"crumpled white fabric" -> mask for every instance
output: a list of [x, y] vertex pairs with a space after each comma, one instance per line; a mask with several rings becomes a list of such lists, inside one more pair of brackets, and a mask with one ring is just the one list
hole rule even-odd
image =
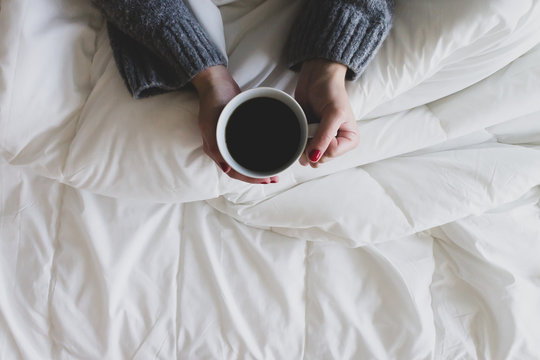
[[[540, 152], [540, 10], [538, 1], [398, 1], [394, 29], [363, 77], [348, 86], [363, 140], [356, 150], [316, 170], [297, 166], [282, 175], [278, 185], [254, 186], [230, 180], [203, 154], [196, 124], [198, 100], [191, 90], [140, 100], [131, 99], [115, 68], [101, 16], [84, 0], [2, 0], [0, 22], [0, 358], [224, 358], [305, 359], [411, 358], [534, 358], [539, 356], [538, 280]], [[281, 48], [300, 1], [231, 1], [190, 3], [218, 46], [227, 50], [229, 68], [243, 89], [271, 85], [293, 93], [296, 75], [283, 65]]]
[[[61, 7], [7, 1], [3, 6], [2, 71], [6, 89], [2, 95], [1, 140], [2, 156], [10, 163], [31, 168], [41, 174], [82, 189], [117, 197], [144, 198], [157, 201], [189, 201], [213, 198], [231, 191], [249, 191], [249, 186], [229, 181], [203, 153], [196, 123], [197, 97], [189, 90], [138, 101], [131, 99], [122, 82], [113, 61], [101, 17], [85, 1], [62, 3]], [[503, 1], [483, 1], [452, 4], [416, 1], [397, 3], [395, 29], [363, 77], [348, 86], [358, 119], [378, 107], [382, 113], [394, 113], [361, 125], [365, 147], [349, 157], [339, 168], [350, 168], [360, 164], [401, 154], [443, 141], [447, 137], [434, 121], [421, 121], [425, 107], [413, 105], [425, 104], [468, 86], [501, 68], [524, 53], [538, 42], [537, 29], [538, 3], [526, 2], [511, 5]], [[278, 0], [263, 2], [236, 2], [222, 6], [223, 25], [230, 70], [242, 88], [274, 86], [293, 93], [295, 74], [287, 69], [282, 60], [283, 41], [300, 3]], [[424, 96], [414, 96], [416, 102], [393, 107], [407, 90], [438, 85], [436, 74], [449, 74], [466, 63], [467, 78], [451, 88], [437, 94], [430, 88], [422, 90]], [[467, 121], [468, 111], [445, 114], [444, 122], [464, 121], [464, 128], [448, 137], [462, 135], [508, 119], [503, 116], [480, 122]], [[323, 171], [306, 171], [297, 167], [284, 175], [285, 183], [296, 183], [296, 178], [314, 178], [326, 175]], [[213, 11], [209, 16], [211, 23], [204, 22], [208, 29], [221, 29]], [[394, 141], [395, 136], [406, 138], [423, 132], [432, 132], [420, 139]], [[408, 127], [410, 136], [393, 123], [415, 122]], [[428, 108], [454, 109], [443, 102]], [[508, 108], [522, 107], [508, 100]], [[24, 34], [39, 34], [38, 41]], [[534, 94], [534, 89], [524, 88], [522, 92]], [[533, 102], [534, 96], [527, 96], [523, 101]], [[201, 1], [205, 11], [209, 4]], [[401, 113], [393, 111], [412, 108]], [[494, 95], [489, 101], [498, 102]], [[529, 105], [522, 110], [531, 112]], [[393, 152], [394, 146], [403, 148]]]

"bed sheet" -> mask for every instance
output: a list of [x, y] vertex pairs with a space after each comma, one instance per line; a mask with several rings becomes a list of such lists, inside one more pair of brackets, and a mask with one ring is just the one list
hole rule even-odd
[[512, 203], [415, 234], [352, 249], [331, 241], [308, 241], [245, 225], [202, 202], [182, 204], [156, 204], [137, 200], [115, 199], [78, 190], [2, 163], [0, 232], [2, 236], [0, 259], [0, 354], [3, 359], [150, 359], [361, 359], [533, 359], [538, 357], [540, 278], [538, 258], [540, 251], [540, 188], [536, 187]]
[[[347, 84], [363, 138], [357, 150], [316, 170], [297, 166], [282, 175], [280, 183], [261, 187], [232, 181], [204, 156], [196, 127], [197, 98], [191, 90], [138, 101], [130, 99], [113, 63], [103, 20], [86, 0], [2, 0], [0, 18], [0, 359], [172, 359], [534, 359], [540, 357], [540, 266], [540, 1], [398, 1], [394, 30], [360, 81]], [[299, 7], [300, 1], [237, 1], [190, 1], [193, 10], [229, 59], [229, 68], [242, 87], [274, 86], [292, 93], [296, 75], [285, 68], [280, 59], [284, 36]]]

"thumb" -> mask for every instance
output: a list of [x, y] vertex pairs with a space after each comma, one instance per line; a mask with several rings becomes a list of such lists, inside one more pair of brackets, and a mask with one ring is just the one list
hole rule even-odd
[[336, 136], [341, 124], [343, 115], [341, 110], [331, 107], [324, 110], [321, 117], [321, 121], [315, 135], [306, 148], [306, 154], [308, 158], [312, 163], [316, 163], [321, 158], [332, 143], [337, 141]]

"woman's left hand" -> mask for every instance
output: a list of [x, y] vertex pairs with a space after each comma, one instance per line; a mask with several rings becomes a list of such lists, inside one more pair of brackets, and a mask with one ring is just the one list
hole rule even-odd
[[275, 176], [268, 178], [253, 178], [242, 175], [234, 170], [227, 164], [219, 151], [216, 136], [216, 130], [218, 119], [225, 105], [235, 96], [240, 93], [240, 89], [237, 84], [224, 66], [218, 65], [203, 70], [192, 79], [192, 83], [198, 92], [199, 98], [199, 128], [202, 136], [204, 152], [220, 167], [225, 174], [232, 178], [249, 183], [258, 184], [264, 184], [275, 183], [279, 181], [279, 177]]
[[320, 120], [319, 128], [314, 136], [309, 142], [304, 153], [299, 161], [304, 166], [309, 164], [313, 167], [318, 167], [318, 165], [355, 148], [359, 143], [359, 132], [349, 101], [348, 93], [345, 88], [345, 78], [347, 66], [323, 59], [314, 59], [303, 62], [295, 93], [295, 97], [307, 115], [308, 119], [313, 118]]

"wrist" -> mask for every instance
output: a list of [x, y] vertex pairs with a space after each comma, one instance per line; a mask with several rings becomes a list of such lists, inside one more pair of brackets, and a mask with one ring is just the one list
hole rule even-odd
[[236, 83], [232, 77], [229, 73], [226, 67], [222, 65], [208, 67], [194, 76], [191, 82], [197, 91], [200, 97], [209, 93], [218, 91], [220, 89], [232, 88], [237, 89], [238, 87]]
[[315, 58], [303, 62], [300, 72], [300, 77], [305, 78], [322, 77], [334, 81], [344, 82], [345, 78], [348, 68], [346, 65], [336, 62], [321, 58]]

